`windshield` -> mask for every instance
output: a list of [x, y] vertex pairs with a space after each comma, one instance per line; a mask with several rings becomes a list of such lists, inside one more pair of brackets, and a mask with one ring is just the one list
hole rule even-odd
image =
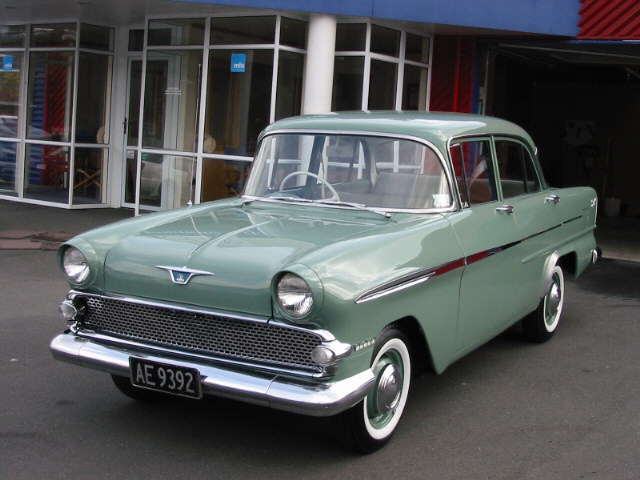
[[424, 209], [449, 209], [453, 201], [445, 173], [436, 153], [428, 146], [413, 140], [387, 137], [338, 134], [306, 134], [284, 133], [265, 137], [259, 147], [245, 191], [246, 196], [286, 201], [320, 201], [358, 204], [362, 206], [387, 210]]

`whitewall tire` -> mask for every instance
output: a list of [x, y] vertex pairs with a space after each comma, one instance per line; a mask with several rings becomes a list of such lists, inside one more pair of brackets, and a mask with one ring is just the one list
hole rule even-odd
[[559, 265], [555, 265], [552, 271], [551, 282], [539, 304], [535, 311], [523, 319], [523, 324], [525, 336], [530, 340], [541, 343], [546, 341], [552, 337], [556, 330], [562, 314], [565, 294], [565, 286], [564, 275], [562, 269]]
[[407, 401], [411, 380], [411, 354], [408, 340], [402, 332], [394, 328], [386, 328], [376, 342], [372, 358], [371, 367], [375, 377], [374, 387], [367, 397], [353, 407], [337, 417], [337, 426], [342, 442], [348, 446], [362, 453], [370, 453], [384, 446], [391, 438], [400, 420]]

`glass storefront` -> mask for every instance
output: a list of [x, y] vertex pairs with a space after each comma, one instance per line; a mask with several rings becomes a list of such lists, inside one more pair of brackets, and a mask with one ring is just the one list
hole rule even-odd
[[[258, 133], [270, 123], [302, 112], [308, 20], [285, 14], [147, 19], [145, 27], [126, 29], [121, 48], [116, 45], [116, 28], [77, 22], [0, 27], [0, 53], [4, 63], [0, 75], [0, 197], [16, 197], [26, 201], [75, 208], [123, 205], [141, 211], [161, 210], [238, 195], [242, 190], [255, 152]], [[430, 58], [430, 38], [399, 29], [363, 21], [337, 24], [332, 103], [333, 110], [388, 109], [426, 109]], [[112, 118], [113, 111], [124, 113], [124, 118]]]
[[0, 195], [8, 195], [45, 204], [57, 204], [68, 208], [106, 203], [107, 181], [106, 177], [110, 145], [109, 132], [113, 60], [114, 28], [70, 22], [68, 23], [0, 27], [0, 53], [3, 58], [3, 66], [0, 72]]
[[[123, 166], [124, 185], [123, 203], [146, 211], [169, 208], [238, 195], [242, 190], [256, 147], [257, 136], [265, 126], [277, 119], [300, 114], [307, 29], [307, 21], [277, 15], [195, 19], [153, 19], [148, 22], [146, 42], [143, 46], [143, 60], [132, 59], [129, 64], [128, 123], [127, 146]], [[142, 115], [137, 114], [136, 106], [140, 104], [140, 85], [144, 96]], [[135, 38], [140, 38], [131, 30], [129, 46], [136, 45]]]
[[[252, 157], [255, 151], [255, 144], [258, 133], [270, 122], [270, 113], [274, 55], [272, 50], [237, 50], [214, 50], [210, 52], [208, 100], [206, 107], [205, 135], [210, 134], [215, 140], [215, 150], [206, 153], [221, 153], [246, 157]], [[230, 67], [233, 55], [243, 55], [245, 61], [244, 72], [232, 72]]]
[[143, 115], [144, 121], [142, 135], [142, 147], [147, 148], [164, 149], [187, 152], [193, 151], [196, 134], [196, 109], [200, 94], [199, 89], [199, 78], [202, 60], [202, 50], [154, 50], [148, 52], [146, 65], [145, 96]]
[[[72, 146], [72, 120], [74, 104], [74, 86], [75, 82], [77, 23], [36, 25], [31, 26], [31, 49], [29, 60], [25, 162], [23, 194], [25, 198], [64, 204], [68, 204], [71, 181], [70, 171]], [[65, 48], [65, 50], [33, 50], [37, 49]], [[37, 141], [47, 143], [33, 143], [29, 140]]]
[[[2, 70], [0, 70], [0, 194], [13, 196], [17, 196], [17, 186], [16, 177], [18, 173], [19, 131], [19, 122], [21, 99], [21, 83], [23, 68], [23, 52], [10, 50], [2, 53]], [[24, 43], [24, 28], [14, 27], [0, 27], [0, 47], [21, 48]]]
[[16, 195], [16, 174], [17, 168], [16, 163], [17, 157], [16, 153], [17, 142], [0, 141], [0, 194]]
[[338, 23], [336, 35], [336, 54], [334, 72], [332, 107], [333, 111], [358, 110], [426, 110], [427, 100], [428, 76], [430, 64], [430, 38], [396, 29], [377, 25], [370, 22], [360, 23]]
[[140, 184], [139, 188], [140, 208], [147, 210], [175, 208], [186, 205], [189, 201], [193, 201], [193, 188], [195, 177], [194, 158], [174, 155], [167, 155], [151, 153], [143, 153], [140, 174]]
[[48, 140], [70, 142], [73, 102], [75, 52], [54, 51], [56, 52], [31, 52], [29, 59], [29, 77], [27, 122], [27, 138], [35, 140]]
[[112, 56], [80, 51], [79, 56], [77, 100], [75, 131], [75, 143], [109, 144], [109, 130], [108, 126], [110, 118], [111, 90]]

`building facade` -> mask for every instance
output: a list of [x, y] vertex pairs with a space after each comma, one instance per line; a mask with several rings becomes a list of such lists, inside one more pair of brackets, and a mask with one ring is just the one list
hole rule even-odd
[[[558, 0], [491, 1], [379, 0], [303, 2], [299, 0], [203, 0], [199, 2], [147, 0], [143, 1], [0, 0], [0, 55], [4, 61], [0, 76], [0, 198], [64, 208], [130, 207], [140, 212], [172, 208], [236, 195], [241, 190], [252, 161], [258, 133], [271, 122], [291, 115], [346, 110], [447, 110], [467, 112], [501, 113], [495, 85], [496, 57], [515, 46], [501, 47], [504, 40], [525, 42], [527, 61], [536, 41], [569, 42], [586, 31], [593, 32], [593, 23], [579, 24], [598, 1]], [[615, 31], [628, 36], [632, 26]]]

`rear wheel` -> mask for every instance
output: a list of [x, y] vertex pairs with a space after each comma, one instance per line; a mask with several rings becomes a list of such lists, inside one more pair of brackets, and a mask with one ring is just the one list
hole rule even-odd
[[392, 327], [383, 332], [377, 340], [373, 355], [372, 368], [375, 378], [375, 383], [372, 391], [367, 397], [350, 409], [337, 416], [336, 422], [340, 439], [349, 447], [363, 453], [370, 453], [384, 446], [391, 438], [400, 420], [407, 400], [411, 377], [411, 357], [408, 340], [402, 332]]
[[115, 385], [121, 393], [135, 400], [143, 402], [152, 402], [159, 401], [167, 397], [165, 395], [159, 392], [148, 390], [134, 386], [128, 377], [121, 376], [112, 374], [111, 377]]
[[565, 285], [563, 272], [560, 266], [557, 265], [553, 268], [550, 285], [535, 311], [523, 319], [523, 324], [525, 336], [532, 341], [540, 343], [547, 341], [552, 337], [558, 325], [561, 315], [563, 307], [565, 290]]

